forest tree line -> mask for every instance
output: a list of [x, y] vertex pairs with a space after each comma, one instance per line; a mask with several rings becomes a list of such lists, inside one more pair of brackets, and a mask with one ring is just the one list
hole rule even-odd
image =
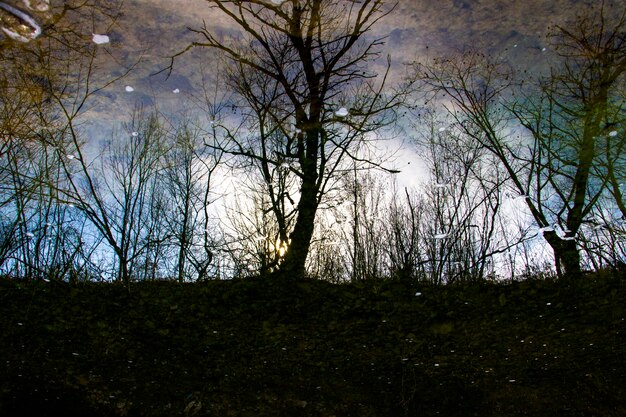
[[[386, 38], [374, 38], [370, 30], [394, 8], [381, 0], [234, 1], [229, 3], [210, 0], [241, 32], [238, 42], [225, 42], [207, 25], [192, 29], [199, 40], [171, 58], [170, 72], [190, 50], [211, 48], [219, 72], [199, 89], [197, 105], [187, 114], [170, 114], [138, 105], [125, 122], [95, 140], [86, 115], [104, 91], [120, 84], [135, 68], [129, 64], [113, 77], [104, 72], [103, 58], [116, 51], [90, 42], [92, 30], [74, 25], [78, 18], [115, 24], [117, 11], [95, 5], [66, 9], [36, 42], [2, 42], [0, 90], [0, 272], [6, 276], [34, 280], [85, 281], [201, 280], [251, 276], [277, 271], [292, 275], [307, 274], [336, 282], [375, 279], [423, 280], [438, 283], [528, 277], [543, 273], [577, 277], [587, 270], [623, 267], [626, 261], [625, 140], [626, 8], [603, 2], [566, 25], [552, 27], [548, 41], [554, 56], [545, 72], [534, 74], [514, 69], [502, 59], [472, 49], [406, 66], [407, 77], [392, 82], [392, 62], [380, 56]], [[396, 178], [401, 167], [379, 150], [398, 137], [416, 153], [415, 162], [425, 173], [410, 184], [400, 184]]]

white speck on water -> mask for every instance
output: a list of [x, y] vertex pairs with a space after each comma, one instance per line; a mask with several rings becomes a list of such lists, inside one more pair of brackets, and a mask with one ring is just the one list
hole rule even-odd
[[133, 92], [134, 90], [135, 89], [131, 86], [126, 86], [125, 89], [126, 92]]
[[132, 132], [132, 134], [130, 134], [134, 137], [136, 137], [140, 134], [137, 132]]
[[67, 159], [71, 160], [75, 159], [75, 156], [71, 154], [68, 154], [66, 155]]
[[546, 303], [547, 306], [550, 306], [551, 304], [551, 302]]
[[348, 116], [349, 112], [348, 111], [345, 107], [340, 107], [335, 113], [336, 116], [340, 117], [344, 117]]
[[422, 295], [422, 293], [421, 292], [417, 292], [416, 291], [415, 296], [419, 296], [418, 297]]
[[26, 235], [27, 237], [32, 238], [36, 236], [31, 232], [27, 232]]
[[445, 132], [446, 130], [446, 128], [445, 127], [441, 127], [437, 130], [440, 132]]
[[512, 383], [516, 382], [516, 380], [514, 379], [510, 379], [509, 382]]
[[613, 137], [617, 136], [618, 132], [614, 130], [615, 131], [611, 131], [609, 134], [610, 137]]
[[180, 93], [180, 89], [177, 88], [173, 90], [173, 93], [176, 94]]
[[109, 36], [100, 34], [93, 34], [92, 39], [92, 41], [96, 44], [100, 45], [102, 44], [106, 44], [110, 42], [110, 40]]
[[281, 4], [285, 1], [283, 0], [271, 0], [271, 2], [275, 5], [283, 5]]
[[446, 233], [440, 233], [442, 234], [437, 234], [432, 237], [435, 239], [443, 239], [447, 238], [448, 234]]
[[19, 326], [23, 326], [23, 323], [19, 322], [16, 324]]
[[542, 50], [542, 52], [544, 52], [548, 49], [544, 47], [543, 47]]
[[518, 46], [519, 45], [515, 44], [514, 43], [513, 48], [517, 48]]
[[79, 356], [79, 354], [77, 353], [72, 353], [73, 356]]
[[435, 367], [439, 367], [439, 364], [437, 363], [434, 364]]

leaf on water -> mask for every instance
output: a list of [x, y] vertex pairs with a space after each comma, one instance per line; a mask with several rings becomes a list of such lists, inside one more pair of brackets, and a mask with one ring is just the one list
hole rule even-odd
[[340, 107], [335, 113], [336, 116], [340, 117], [344, 117], [348, 116], [349, 112], [348, 111], [345, 107]]
[[92, 39], [93, 43], [100, 45], [102, 44], [106, 44], [110, 42], [110, 40], [109, 36], [105, 35], [97, 34], [93, 34]]

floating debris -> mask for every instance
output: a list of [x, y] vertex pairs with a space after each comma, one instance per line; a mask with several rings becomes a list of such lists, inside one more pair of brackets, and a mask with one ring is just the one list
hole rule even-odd
[[44, 12], [49, 10], [50, 8], [50, 1], [48, 0], [23, 0], [24, 5], [31, 10], [33, 10], [39, 12]]
[[335, 113], [336, 116], [339, 117], [344, 117], [348, 116], [349, 112], [348, 111], [345, 107], [340, 107]]
[[110, 42], [110, 39], [108, 35], [94, 34], [93, 33], [92, 40], [95, 44], [101, 45], [99, 44], [106, 44]]
[[179, 94], [180, 93], [180, 89], [177, 88], [173, 90], [174, 95], [175, 94]]
[[38, 37], [42, 32], [41, 28], [37, 22], [30, 16], [22, 11], [0, 1], [0, 28], [6, 35], [15, 40], [22, 42], [28, 42]]
[[126, 92], [130, 92], [129, 93], [134, 91], [134, 88], [131, 86], [126, 86], [125, 89]]

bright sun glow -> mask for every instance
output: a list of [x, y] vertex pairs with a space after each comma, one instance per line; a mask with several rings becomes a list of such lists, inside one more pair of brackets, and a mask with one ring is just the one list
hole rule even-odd
[[277, 253], [280, 258], [284, 257], [288, 249], [289, 241], [281, 241], [279, 237], [275, 242], [269, 244], [269, 252], [272, 253]]

